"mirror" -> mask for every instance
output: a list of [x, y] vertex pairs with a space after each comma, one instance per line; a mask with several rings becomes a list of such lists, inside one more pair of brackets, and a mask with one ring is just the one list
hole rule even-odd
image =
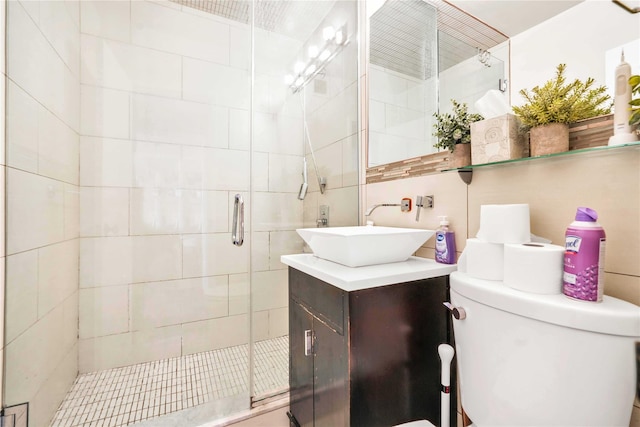
[[[369, 11], [369, 91], [368, 168], [437, 152], [433, 145], [438, 141], [432, 134], [435, 121], [434, 112], [451, 110], [451, 99], [468, 104], [470, 112], [476, 112], [474, 103], [492, 89], [505, 91], [506, 60], [509, 56], [507, 36], [468, 15], [446, 2], [426, 0], [386, 1], [378, 4], [378, 8]], [[497, 54], [488, 50], [504, 43]]]

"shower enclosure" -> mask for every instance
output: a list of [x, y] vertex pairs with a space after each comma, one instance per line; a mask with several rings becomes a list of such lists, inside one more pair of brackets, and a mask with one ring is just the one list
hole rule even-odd
[[[303, 244], [294, 229], [315, 226], [319, 208], [330, 209], [329, 226], [358, 224], [358, 179], [359, 151], [357, 1], [172, 0], [74, 1], [8, 1], [3, 5], [6, 63], [3, 69], [5, 135], [2, 160], [6, 244], [1, 245], [4, 269], [4, 333], [1, 338], [3, 415], [24, 421], [28, 412], [28, 426], [154, 425], [161, 416], [163, 425], [196, 426], [234, 414], [286, 393], [288, 386], [288, 345], [287, 270], [279, 261], [280, 255], [303, 252]], [[304, 157], [310, 166], [306, 198], [298, 200]], [[326, 180], [325, 193], [319, 191], [314, 164]], [[312, 160], [305, 136], [305, 120], [315, 156]], [[237, 242], [244, 223], [243, 245], [232, 244], [232, 230]]]

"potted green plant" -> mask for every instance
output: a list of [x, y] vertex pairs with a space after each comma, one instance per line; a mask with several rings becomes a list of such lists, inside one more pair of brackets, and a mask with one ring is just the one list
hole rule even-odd
[[530, 131], [530, 146], [531, 156], [536, 156], [566, 151], [569, 149], [569, 129], [568, 124], [580, 120], [611, 113], [611, 104], [605, 105], [610, 99], [605, 86], [594, 87], [595, 79], [589, 78], [584, 82], [578, 79], [567, 84], [564, 74], [567, 64], [558, 64], [555, 77], [541, 86], [536, 86], [530, 91], [523, 89], [519, 92], [527, 102], [521, 106], [514, 106], [513, 111], [520, 119], [525, 129]]
[[629, 78], [629, 84], [631, 87], [632, 93], [632, 97], [635, 95], [639, 97], [633, 98], [630, 102], [631, 114], [629, 120], [629, 124], [632, 126], [636, 126], [640, 125], [640, 75], [634, 75]]
[[470, 147], [471, 137], [470, 124], [484, 119], [480, 114], [469, 113], [468, 108], [466, 103], [460, 103], [453, 99], [452, 100], [453, 109], [451, 113], [435, 113], [436, 122], [434, 125], [434, 130], [433, 135], [437, 137], [439, 141], [433, 146], [440, 149], [447, 149], [452, 153], [449, 164], [453, 168], [457, 168], [469, 165], [471, 162], [471, 151]]

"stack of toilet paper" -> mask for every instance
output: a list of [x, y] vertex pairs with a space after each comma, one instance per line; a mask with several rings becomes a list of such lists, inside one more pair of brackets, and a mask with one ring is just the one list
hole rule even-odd
[[542, 294], [558, 294], [562, 292], [562, 280], [564, 247], [545, 243], [531, 242], [529, 205], [525, 204], [510, 204], [506, 205], [481, 205], [480, 227], [476, 238], [467, 239], [466, 246], [458, 262], [458, 270], [478, 279], [501, 281], [506, 285], [523, 291]]

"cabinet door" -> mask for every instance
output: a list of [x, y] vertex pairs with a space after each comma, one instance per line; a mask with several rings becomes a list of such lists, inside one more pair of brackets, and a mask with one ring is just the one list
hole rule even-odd
[[308, 352], [305, 356], [306, 338], [306, 334], [313, 330], [313, 318], [301, 305], [290, 299], [289, 305], [290, 361], [289, 371], [290, 379], [290, 412], [301, 426], [313, 426], [313, 417], [314, 413], [313, 400], [313, 382], [314, 378], [313, 365], [313, 352]]
[[315, 356], [314, 361], [314, 415], [316, 427], [336, 427], [349, 426], [348, 370], [346, 337], [314, 317], [314, 331], [316, 338], [314, 345]]

